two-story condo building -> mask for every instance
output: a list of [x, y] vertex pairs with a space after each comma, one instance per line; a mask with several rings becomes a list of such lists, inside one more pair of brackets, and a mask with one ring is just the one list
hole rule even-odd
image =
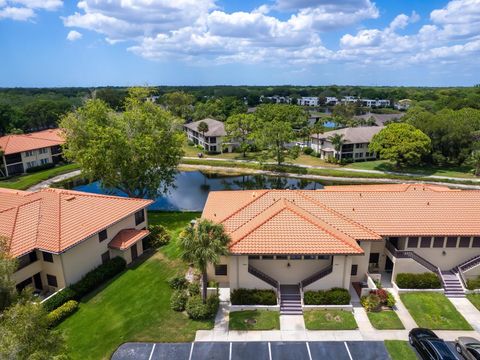
[[62, 160], [62, 153], [61, 146], [65, 141], [59, 129], [51, 129], [42, 131], [25, 134], [13, 134], [0, 137], [0, 154], [3, 153], [2, 160], [2, 166], [5, 172], [4, 176], [11, 176], [17, 174], [25, 173], [30, 168], [47, 164], [52, 163], [56, 164]]
[[[480, 274], [480, 190], [454, 190], [447, 187], [419, 184], [328, 186], [321, 190], [268, 190], [226, 191], [210, 192], [202, 217], [222, 225], [231, 238], [229, 249], [230, 255], [223, 257], [218, 265], [208, 267], [208, 278], [213, 279], [232, 289], [241, 288], [273, 289], [282, 292], [282, 285], [288, 285], [289, 291], [296, 287], [301, 294], [305, 290], [329, 289], [333, 287], [350, 288], [353, 282], [366, 282], [371, 273], [390, 278], [394, 281], [398, 273], [436, 273], [443, 282], [447, 296], [449, 291], [458, 296], [463, 296], [462, 281]], [[457, 283], [443, 281], [447, 275]]]
[[319, 104], [319, 98], [317, 97], [302, 97], [298, 99], [297, 100], [297, 104], [303, 106], [318, 106]]
[[144, 252], [142, 241], [148, 234], [146, 207], [150, 204], [150, 200], [126, 198], [55, 189], [45, 189], [35, 192], [26, 192], [0, 188], [0, 237], [6, 240], [10, 255], [18, 259], [19, 266], [13, 277], [19, 290], [31, 285], [35, 290], [51, 293], [78, 281], [89, 271], [115, 256], [123, 257], [128, 264]]
[[[320, 134], [312, 134], [310, 147], [317, 153], [320, 154], [320, 158], [325, 159], [332, 157], [339, 159], [346, 159], [354, 161], [359, 161], [372, 160], [376, 158], [376, 154], [369, 151], [368, 146], [373, 136], [384, 128], [380, 126], [368, 126], [362, 127], [345, 128], [331, 131]], [[337, 151], [331, 141], [332, 137], [337, 134], [342, 135], [343, 144], [340, 151]]]
[[[218, 153], [225, 151], [226, 152], [231, 152], [238, 144], [234, 142], [225, 142], [226, 132], [224, 122], [209, 118], [205, 119], [189, 123], [184, 125], [184, 129], [187, 135], [188, 140], [192, 142], [196, 145], [202, 146], [206, 151]], [[203, 122], [206, 123], [209, 130], [204, 133], [198, 131], [198, 125]]]

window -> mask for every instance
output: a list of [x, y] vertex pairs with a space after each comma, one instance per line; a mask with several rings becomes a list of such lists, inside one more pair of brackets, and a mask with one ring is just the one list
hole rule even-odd
[[459, 246], [461, 248], [466, 248], [470, 247], [470, 237], [460, 237]]
[[221, 265], [215, 265], [215, 275], [218, 276], [226, 276], [227, 274], [227, 265], [223, 264], [219, 264]]
[[101, 242], [107, 239], [108, 238], [107, 229], [100, 231], [99, 234], [99, 242]]
[[291, 255], [290, 258], [290, 260], [301, 260], [302, 258], [302, 256], [300, 255]]
[[251, 260], [255, 260], [260, 259], [260, 256], [256, 255], [252, 255], [248, 256], [248, 259]]
[[58, 286], [57, 281], [57, 280], [56, 276], [47, 274], [46, 277], [47, 275], [47, 282], [49, 286], [56, 287]]
[[48, 152], [48, 148], [43, 148], [39, 149], [39, 154], [46, 154]]
[[144, 222], [145, 220], [145, 216], [144, 209], [141, 210], [136, 212], [135, 215], [135, 224], [138, 225]]
[[262, 258], [264, 260], [272, 260], [273, 258], [273, 256], [271, 255], [263, 255]]
[[448, 237], [447, 240], [446, 247], [449, 248], [456, 248], [457, 246], [457, 237]]
[[37, 261], [37, 255], [35, 251], [33, 251], [29, 253], [18, 258], [18, 265], [17, 270], [19, 270], [27, 266], [36, 261]]
[[420, 247], [423, 248], [430, 248], [431, 244], [431, 237], [423, 237], [421, 238]]
[[40, 160], [40, 163], [43, 165], [50, 163], [49, 162], [47, 158], [44, 158]]
[[355, 148], [359, 149], [357, 148], [362, 148], [363, 146], [363, 144], [356, 143], [355, 146]]
[[102, 254], [101, 253], [102, 264], [104, 264], [110, 260], [110, 255], [109, 251], [107, 251]]
[[50, 253], [46, 252], [42, 252], [43, 257], [43, 261], [52, 263], [54, 262], [53, 259], [53, 255]]
[[33, 150], [29, 150], [31, 151], [26, 151], [25, 155], [28, 157], [33, 156], [34, 153]]
[[480, 247], [480, 237], [474, 237], [472, 243], [472, 247]]
[[412, 248], [417, 248], [418, 246], [418, 237], [410, 237], [409, 236], [408, 241], [407, 247]]
[[358, 265], [354, 264], [354, 266], [352, 263], [351, 272], [351, 276], [356, 276], [358, 271]]
[[376, 266], [377, 268], [379, 265], [379, 253], [371, 253], [369, 259], [369, 264], [372, 264]]
[[288, 256], [284, 255], [277, 255], [276, 258], [278, 260], [287, 260], [288, 258]]
[[435, 237], [433, 243], [433, 247], [436, 248], [443, 248], [444, 244], [444, 237]]
[[305, 260], [315, 260], [316, 258], [316, 256], [314, 255], [304, 255], [303, 258]]

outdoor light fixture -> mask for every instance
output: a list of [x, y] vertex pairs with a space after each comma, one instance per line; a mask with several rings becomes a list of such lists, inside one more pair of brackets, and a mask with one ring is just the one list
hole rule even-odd
[[291, 265], [288, 261], [287, 266], [288, 267], [292, 266]]
[[445, 256], [446, 255], [446, 251], [442, 251], [442, 255]]

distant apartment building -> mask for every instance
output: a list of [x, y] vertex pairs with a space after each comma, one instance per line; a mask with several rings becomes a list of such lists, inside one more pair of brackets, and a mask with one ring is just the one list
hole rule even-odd
[[[310, 147], [317, 153], [319, 154], [321, 159], [335, 158], [339, 160], [363, 161], [376, 159], [376, 155], [374, 152], [370, 152], [368, 146], [373, 136], [384, 128], [380, 126], [369, 126], [367, 127], [359, 127], [347, 128], [326, 132], [322, 134], [312, 134]], [[339, 152], [332, 143], [332, 137], [337, 134], [342, 135], [343, 143]]]
[[146, 207], [153, 202], [149, 200], [109, 196], [58, 189], [45, 189], [35, 192], [27, 192], [0, 188], [0, 237], [6, 239], [10, 255], [18, 260], [18, 268], [12, 277], [19, 291], [30, 285], [36, 291], [46, 294], [56, 291], [78, 281], [89, 271], [114, 257], [121, 257], [129, 264], [142, 254], [147, 244], [143, 241], [149, 233], [147, 229], [147, 216]]
[[357, 103], [359, 99], [357, 97], [353, 96], [346, 96], [342, 98], [341, 101], [342, 104], [346, 104]]
[[[226, 133], [225, 127], [223, 122], [209, 118], [208, 118], [190, 123], [184, 125], [184, 129], [187, 135], [188, 140], [192, 142], [193, 144], [202, 146], [206, 151], [215, 153], [226, 152], [232, 152], [234, 148], [239, 145], [235, 142], [229, 142], [225, 141]], [[203, 122], [206, 123], [209, 130], [203, 133], [198, 130], [199, 124]]]
[[62, 151], [61, 146], [65, 141], [59, 129], [51, 129], [25, 134], [16, 134], [0, 137], [0, 153], [2, 156], [2, 165], [6, 176], [25, 173], [30, 168], [48, 164], [51, 163], [55, 164], [62, 161]]
[[288, 104], [290, 104], [292, 100], [290, 97], [286, 96], [281, 96], [275, 95], [273, 96], [261, 96], [260, 98], [260, 102], [265, 103]]
[[331, 105], [329, 106], [336, 105], [340, 102], [339, 101], [338, 98], [334, 97], [325, 97], [325, 105]]
[[408, 99], [403, 99], [401, 100], [400, 100], [394, 104], [395, 109], [400, 110], [408, 110], [412, 104], [412, 100]]
[[362, 106], [367, 107], [389, 107], [390, 105], [390, 100], [380, 99], [360, 99]]
[[298, 99], [297, 100], [297, 105], [306, 106], [318, 106], [319, 104], [319, 98], [317, 97], [302, 97]]

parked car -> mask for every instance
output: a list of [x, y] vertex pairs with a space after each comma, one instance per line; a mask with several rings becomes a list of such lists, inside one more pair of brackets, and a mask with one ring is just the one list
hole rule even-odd
[[435, 333], [428, 329], [420, 328], [415, 328], [410, 331], [409, 336], [409, 341], [412, 346], [417, 350], [423, 360], [459, 360], [456, 356], [443, 340], [438, 337]]
[[458, 353], [462, 355], [465, 359], [470, 360], [480, 360], [480, 341], [474, 338], [470, 337], [459, 337], [455, 342], [455, 348]]

